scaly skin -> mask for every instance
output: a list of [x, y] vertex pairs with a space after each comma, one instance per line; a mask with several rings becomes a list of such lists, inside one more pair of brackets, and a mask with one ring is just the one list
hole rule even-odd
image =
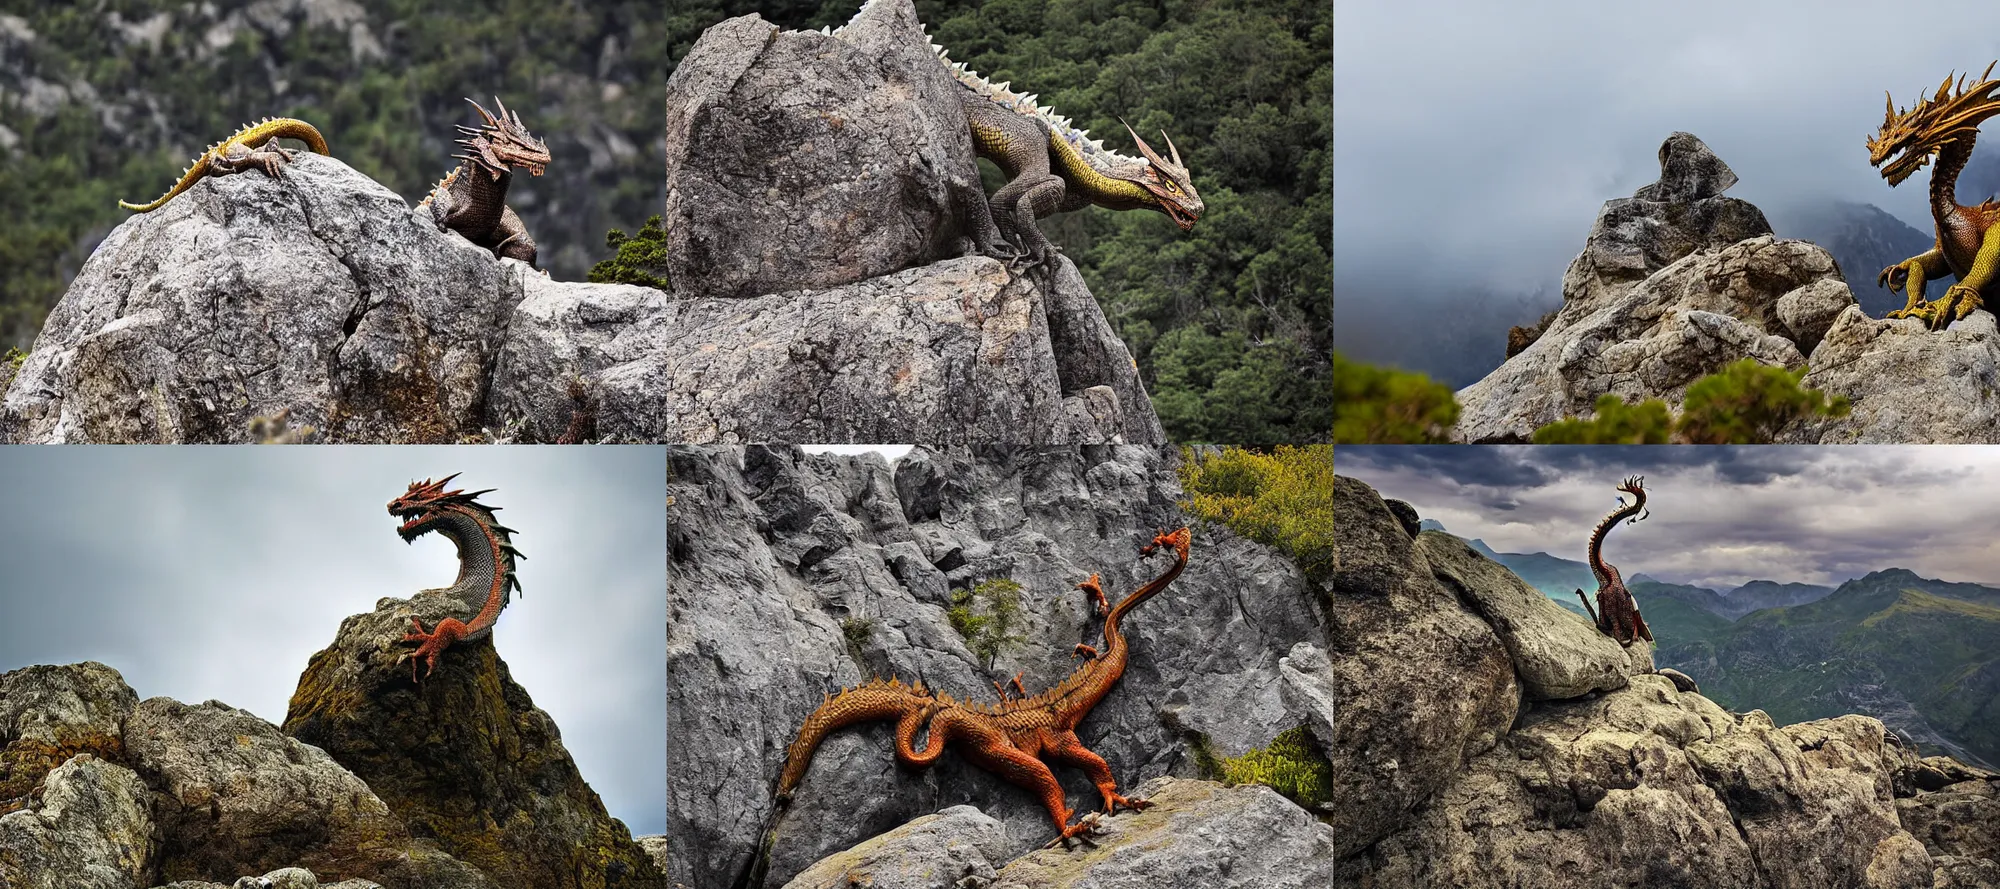
[[[1045, 758], [1083, 770], [1099, 790], [1107, 815], [1122, 807], [1138, 811], [1151, 803], [1120, 795], [1108, 764], [1082, 744], [1074, 730], [1109, 692], [1125, 671], [1130, 651], [1120, 623], [1127, 613], [1166, 587], [1186, 567], [1191, 535], [1186, 528], [1158, 535], [1141, 555], [1165, 546], [1176, 554], [1173, 566], [1111, 607], [1104, 620], [1105, 648], [1060, 683], [1033, 697], [1006, 697], [996, 706], [971, 703], [894, 679], [873, 681], [831, 696], [804, 721], [797, 739], [790, 745], [777, 790], [782, 807], [804, 778], [818, 745], [832, 732], [855, 723], [880, 720], [896, 721], [896, 758], [907, 767], [921, 769], [935, 763], [948, 745], [955, 745], [966, 759], [1031, 792], [1041, 800], [1060, 834], [1054, 843], [1088, 835], [1097, 827], [1095, 814], [1070, 824], [1074, 813]], [[924, 746], [916, 747], [917, 737], [928, 728]]]
[[1631, 523], [1643, 520], [1646, 516], [1640, 514], [1645, 507], [1646, 497], [1641, 476], [1626, 480], [1617, 490], [1635, 495], [1635, 502], [1624, 506], [1605, 517], [1594, 529], [1590, 538], [1588, 560], [1599, 585], [1597, 592], [1597, 609], [1592, 610], [1589, 601], [1580, 589], [1576, 592], [1599, 630], [1628, 648], [1639, 637], [1651, 642], [1653, 638], [1617, 568], [1602, 560], [1601, 549], [1603, 540], [1613, 526], [1630, 517]]
[[[1961, 77], [1955, 92], [1949, 75], [1935, 95], [1900, 113], [1889, 98], [1882, 129], [1868, 141], [1872, 163], [1893, 188], [1937, 156], [1937, 166], [1932, 175], [1929, 195], [1936, 231], [1933, 249], [1887, 268], [1878, 275], [1878, 285], [1907, 292], [1907, 305], [1886, 318], [1917, 318], [1936, 331], [1984, 306], [1987, 300], [2000, 295], [2000, 203], [1989, 200], [1973, 207], [1958, 204], [1955, 195], [1956, 179], [1972, 155], [1978, 124], [2000, 112], [2000, 81], [1986, 79], [1995, 66], [1990, 64], [1978, 82], [1968, 87]], [[1924, 302], [1925, 283], [1951, 273], [1958, 279], [1940, 299]]]
[[273, 178], [279, 176], [279, 168], [292, 157], [292, 152], [279, 146], [274, 140], [278, 138], [292, 138], [305, 142], [314, 153], [329, 155], [327, 143], [317, 129], [304, 121], [288, 118], [267, 119], [254, 124], [246, 125], [231, 136], [213, 145], [190, 163], [174, 186], [162, 196], [147, 204], [136, 204], [121, 200], [119, 206], [137, 212], [150, 212], [190, 188], [203, 177], [225, 175], [251, 168], [260, 169]]
[[500, 613], [520, 588], [514, 562], [525, 557], [510, 543], [514, 531], [499, 524], [492, 514], [500, 509], [477, 503], [476, 498], [492, 489], [470, 492], [444, 490], [456, 474], [434, 482], [411, 483], [407, 492], [389, 503], [387, 512], [405, 520], [397, 531], [407, 543], [434, 530], [456, 543], [462, 567], [452, 588], [433, 591], [455, 599], [483, 596], [484, 605], [470, 622], [448, 617], [427, 632], [419, 619], [412, 617], [413, 630], [401, 641], [418, 643], [418, 647], [403, 656], [411, 662], [413, 682], [419, 680], [415, 669], [419, 660], [425, 665], [424, 678], [434, 672], [439, 656], [453, 644], [488, 637]]
[[1056, 250], [1035, 223], [1040, 218], [1093, 205], [1120, 210], [1148, 208], [1167, 215], [1184, 231], [1189, 230], [1206, 209], [1172, 141], [1162, 132], [1171, 159], [1162, 157], [1127, 127], [1141, 158], [1117, 154], [1047, 106], [1037, 105], [1037, 95], [1012, 92], [1007, 82], [992, 84], [963, 64], [952, 62], [943, 48], [933, 43], [931, 48], [965, 89], [959, 93], [977, 155], [991, 159], [1010, 180], [985, 202], [987, 213], [966, 210], [970, 232], [983, 253], [1014, 263], [1024, 272], [1045, 264]]
[[509, 112], [496, 96], [497, 116], [468, 98], [485, 122], [484, 128], [458, 127], [466, 137], [458, 141], [470, 150], [458, 156], [462, 163], [447, 174], [417, 206], [428, 210], [439, 231], [453, 230], [499, 257], [515, 258], [535, 268], [539, 250], [517, 214], [504, 202], [514, 166], [526, 167], [533, 176], [540, 176], [551, 159], [545, 144], [526, 129], [516, 112]]

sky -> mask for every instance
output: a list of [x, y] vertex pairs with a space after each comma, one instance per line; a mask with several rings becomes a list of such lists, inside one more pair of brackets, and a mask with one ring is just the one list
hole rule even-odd
[[1658, 179], [1657, 147], [1673, 131], [1693, 132], [1732, 167], [1741, 180], [1728, 194], [1751, 201], [1773, 216], [1801, 199], [1830, 198], [1876, 204], [1924, 231], [1930, 230], [1923, 199], [1928, 169], [1892, 191], [1867, 162], [1865, 139], [1882, 121], [1885, 89], [1905, 108], [1952, 71], [1977, 73], [2000, 55], [2000, 4], [1965, 2], [1696, 2], [1665, 4], [1565, 0], [1519, 3], [1425, 0], [1341, 0], [1336, 9], [1334, 48], [1336, 343], [1342, 350], [1366, 350], [1377, 325], [1405, 323], [1427, 298], [1462, 300], [1466, 288], [1542, 293], [1551, 307], [1565, 266], [1580, 250], [1601, 205]]
[[1624, 573], [1725, 591], [1755, 579], [1833, 585], [1873, 571], [1905, 567], [1926, 578], [2000, 585], [2000, 504], [1986, 480], [2000, 480], [2000, 447], [1982, 446], [1443, 446], [1339, 447], [1336, 471], [1372, 485], [1383, 497], [1403, 500], [1459, 538], [1482, 539], [1497, 552], [1541, 553], [1584, 562], [1590, 529], [1618, 506], [1616, 486], [1629, 475], [1644, 476], [1650, 516], [1637, 524], [1621, 525], [1609, 535], [1604, 556]]
[[343, 617], [373, 610], [377, 600], [450, 585], [457, 574], [456, 548], [442, 535], [424, 535], [406, 546], [385, 506], [412, 481], [462, 472], [453, 488], [497, 490], [482, 497], [517, 532], [522, 589], [498, 620], [493, 637], [514, 678], [555, 721], [583, 776], [636, 836], [665, 832], [665, 449], [645, 447], [22, 447], [0, 448], [0, 488], [9, 507], [0, 511], [0, 672], [28, 665], [99, 661], [119, 670], [142, 699], [161, 695], [192, 703], [218, 699], [279, 725], [309, 656], [331, 643]]

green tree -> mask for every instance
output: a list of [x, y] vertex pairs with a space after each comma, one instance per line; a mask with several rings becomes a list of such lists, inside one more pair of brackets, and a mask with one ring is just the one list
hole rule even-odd
[[1447, 432], [1456, 423], [1460, 409], [1450, 388], [1422, 374], [1372, 366], [1348, 360], [1335, 353], [1333, 374], [1334, 392], [1333, 442], [1348, 444], [1385, 443], [1432, 443], [1448, 441]]

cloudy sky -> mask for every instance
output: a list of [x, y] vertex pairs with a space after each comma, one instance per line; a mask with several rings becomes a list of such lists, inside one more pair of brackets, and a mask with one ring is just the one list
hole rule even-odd
[[1454, 0], [1340, 0], [1335, 29], [1335, 243], [1337, 342], [1343, 350], [1365, 350], [1378, 324], [1408, 323], [1411, 302], [1458, 297], [1465, 287], [1558, 294], [1562, 269], [1579, 250], [1600, 206], [1658, 178], [1658, 145], [1674, 130], [1697, 134], [1742, 180], [1729, 194], [1755, 202], [1773, 216], [1802, 198], [1836, 198], [1876, 204], [1928, 232], [1923, 196], [1928, 170], [1892, 191], [1868, 165], [1864, 139], [1881, 123], [1885, 89], [1904, 107], [1954, 70], [1978, 72], [2000, 55], [2000, 4], [1964, 2], [1879, 3], [1848, 0], [1650, 4], [1558, 0], [1505, 4]]
[[499, 618], [494, 638], [515, 679], [554, 720], [586, 780], [637, 836], [664, 832], [665, 741], [664, 450], [659, 448], [403, 447], [81, 447], [0, 449], [0, 488], [9, 506], [0, 513], [0, 667], [96, 660], [118, 669], [141, 697], [166, 696], [188, 702], [219, 700], [280, 724], [309, 656], [330, 643], [343, 617], [373, 609], [378, 599], [449, 585], [457, 574], [455, 547], [438, 534], [404, 544], [384, 506], [413, 480], [463, 472], [453, 487], [498, 489], [481, 499], [499, 507], [526, 559], [519, 565], [524, 590]]
[[1606, 545], [1606, 558], [1625, 572], [1725, 591], [1754, 579], [1834, 585], [1872, 571], [1899, 566], [1929, 578], [2000, 585], [2000, 503], [1983, 480], [2000, 478], [2000, 446], [1883, 446], [1797, 447], [1764, 445], [1741, 447], [1396, 446], [1338, 448], [1337, 472], [1367, 482], [1385, 497], [1404, 500], [1460, 538], [1480, 538], [1498, 552], [1542, 552], [1583, 562], [1590, 529], [1617, 506], [1616, 486], [1628, 475], [1644, 475], [1651, 517], [1637, 524], [1619, 526]]

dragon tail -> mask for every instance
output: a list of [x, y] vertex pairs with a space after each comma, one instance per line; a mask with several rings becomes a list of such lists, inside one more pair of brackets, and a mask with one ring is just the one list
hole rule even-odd
[[209, 167], [209, 153], [204, 153], [185, 169], [175, 184], [169, 191], [149, 203], [137, 204], [123, 200], [118, 201], [120, 208], [143, 213], [156, 209], [185, 191], [206, 174]]
[[232, 143], [239, 142], [251, 147], [260, 146], [275, 138], [292, 138], [306, 143], [312, 152], [329, 156], [330, 150], [322, 134], [312, 125], [304, 121], [291, 118], [268, 118], [257, 123], [244, 126], [229, 137], [209, 147], [185, 169], [175, 184], [167, 193], [147, 204], [136, 204], [123, 200], [119, 200], [120, 207], [137, 212], [148, 212], [159, 207], [188, 189], [209, 172], [211, 160], [217, 150]]
[[832, 732], [857, 723], [887, 719], [899, 719], [914, 712], [936, 706], [939, 702], [921, 683], [903, 684], [897, 679], [882, 680], [878, 678], [860, 686], [843, 690], [827, 698], [804, 722], [795, 741], [788, 747], [786, 761], [777, 786], [777, 797], [781, 805], [789, 801], [791, 794], [802, 781], [819, 744]]

